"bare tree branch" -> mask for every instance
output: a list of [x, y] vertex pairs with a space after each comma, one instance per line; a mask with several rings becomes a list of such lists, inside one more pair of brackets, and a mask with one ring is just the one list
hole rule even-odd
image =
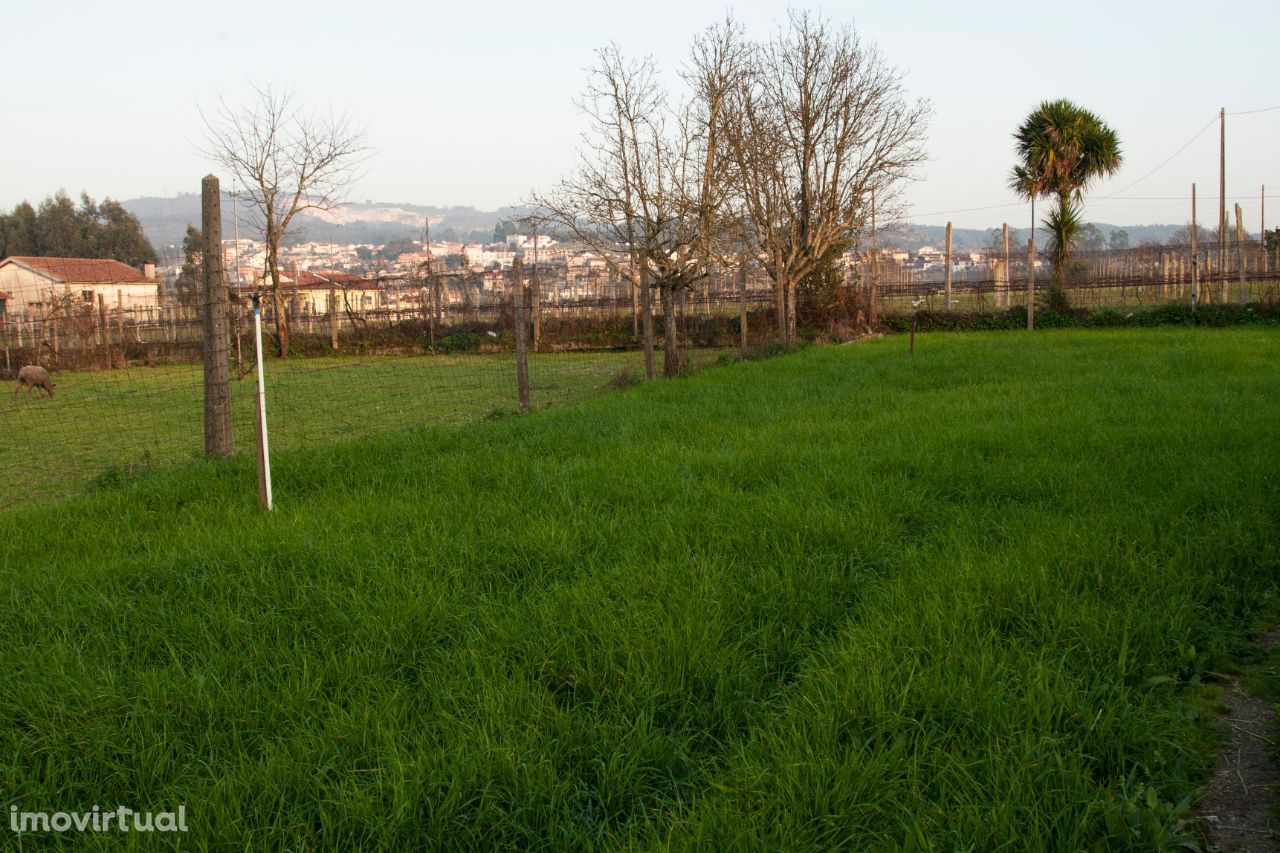
[[[926, 101], [908, 102], [899, 73], [884, 62], [874, 47], [863, 44], [851, 27], [835, 27], [808, 12], [791, 11], [785, 25], [767, 42], [745, 43], [731, 18], [712, 30], [694, 47], [693, 66], [696, 80], [724, 80], [723, 89], [705, 82], [702, 97], [719, 104], [719, 134], [736, 166], [732, 183], [754, 243], [777, 287], [779, 338], [788, 343], [796, 334], [795, 293], [797, 284], [816, 272], [843, 245], [856, 241], [866, 219], [866, 208], [873, 192], [880, 215], [896, 210], [901, 186], [925, 159], [923, 140], [931, 109]], [[722, 62], [705, 44], [723, 45], [732, 50], [731, 76], [716, 71]]]
[[365, 142], [365, 132], [344, 115], [319, 116], [301, 111], [292, 93], [267, 86], [254, 88], [255, 99], [239, 109], [220, 99], [217, 110], [210, 115], [200, 111], [205, 128], [205, 155], [235, 177], [249, 211], [248, 225], [266, 243], [266, 262], [281, 357], [288, 354], [289, 338], [288, 312], [280, 291], [279, 247], [297, 215], [307, 211], [328, 211], [343, 205], [369, 150]]
[[652, 317], [648, 304], [650, 286], [658, 291], [662, 302], [665, 332], [664, 371], [668, 377], [680, 372], [675, 323], [675, 296], [707, 274], [709, 207], [715, 205], [715, 175], [705, 173], [707, 144], [714, 135], [701, 131], [689, 110], [672, 108], [651, 59], [627, 60], [615, 44], [599, 50], [579, 107], [589, 120], [576, 170], [547, 195], [535, 195], [531, 201], [551, 220], [600, 253], [620, 276], [628, 276], [620, 260], [629, 259], [628, 267], [638, 270], [645, 333], [646, 367], [652, 373], [653, 344]]

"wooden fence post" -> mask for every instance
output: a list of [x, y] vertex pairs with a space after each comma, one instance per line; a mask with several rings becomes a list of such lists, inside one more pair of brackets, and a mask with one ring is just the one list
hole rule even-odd
[[104, 356], [105, 366], [109, 368], [112, 364], [110, 333], [103, 294], [97, 293], [97, 305], [98, 325], [100, 333]]
[[224, 278], [219, 184], [215, 176], [209, 174], [202, 181], [202, 232], [204, 243], [202, 254], [203, 280], [203, 342], [205, 455], [210, 456], [231, 456], [232, 450], [231, 414], [229, 382], [229, 352], [228, 293]]
[[331, 282], [328, 294], [328, 313], [329, 317], [331, 350], [337, 352], [339, 348], [339, 314], [337, 308], [337, 296], [338, 290], [337, 285]]
[[1008, 223], [1003, 223], [1002, 227], [1002, 231], [1004, 258], [1004, 268], [1005, 272], [1002, 298], [997, 300], [998, 307], [1008, 308], [1010, 300], [1011, 266], [1010, 265], [1010, 240]]
[[1200, 274], [1197, 239], [1198, 233], [1198, 227], [1196, 219], [1196, 183], [1191, 184], [1191, 213], [1190, 236], [1191, 270], [1191, 309], [1194, 314], [1200, 296], [1199, 289]]
[[1242, 220], [1242, 210], [1240, 205], [1236, 203], [1235, 208], [1237, 257], [1239, 288], [1239, 301], [1242, 306], [1247, 303], [1246, 268], [1244, 249], [1244, 230]]
[[523, 261], [518, 257], [513, 260], [512, 269], [512, 288], [517, 384], [519, 406], [524, 411], [529, 411], [531, 407], [528, 371], [528, 355], [525, 304], [526, 295], [523, 280]]
[[542, 305], [539, 274], [537, 229], [534, 229], [534, 262], [530, 282], [530, 289], [532, 305], [533, 341], [533, 350], [536, 352], [540, 351], [542, 334]]
[[945, 232], [945, 310], [949, 312], [952, 308], [952, 222], [947, 222]]

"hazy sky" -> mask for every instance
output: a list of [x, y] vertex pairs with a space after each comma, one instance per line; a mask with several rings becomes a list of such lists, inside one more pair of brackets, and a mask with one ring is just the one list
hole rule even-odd
[[[366, 2], [292, 4], [223, 2], [216, 20], [202, 20], [200, 5], [165, 3], [46, 3], [0, 0], [7, 36], [3, 52], [11, 82], [3, 88], [0, 136], [0, 206], [44, 198], [59, 188], [121, 199], [195, 191], [211, 166], [198, 152], [203, 132], [198, 107], [245, 100], [253, 82], [290, 87], [309, 107], [346, 111], [365, 126], [374, 152], [355, 199], [491, 208], [523, 200], [532, 188], [548, 189], [573, 163], [582, 122], [573, 104], [595, 48], [612, 40], [633, 55], [650, 54], [672, 73], [683, 60], [691, 36], [732, 9], [754, 35], [765, 36], [785, 13], [783, 4], [652, 0], [640, 3]], [[1260, 184], [1269, 185], [1270, 222], [1280, 225], [1280, 109], [1239, 116], [1230, 112], [1280, 107], [1274, 39], [1280, 32], [1280, 3], [1248, 0], [1230, 4], [1101, 2], [1002, 4], [897, 2], [823, 2], [810, 5], [837, 22], [850, 22], [904, 73], [909, 92], [931, 99], [935, 114], [928, 134], [929, 161], [908, 193], [912, 221], [972, 227], [1025, 223], [1029, 212], [1004, 187], [1012, 159], [1011, 132], [1039, 100], [1066, 96], [1097, 112], [1119, 132], [1127, 160], [1121, 173], [1092, 191], [1087, 216], [1096, 221], [1123, 224], [1187, 221], [1190, 182], [1198, 182], [1202, 219], [1217, 220], [1218, 107], [1227, 108], [1227, 197], [1243, 203], [1247, 228], [1257, 230]], [[1165, 165], [1160, 165], [1208, 124], [1212, 126]]]

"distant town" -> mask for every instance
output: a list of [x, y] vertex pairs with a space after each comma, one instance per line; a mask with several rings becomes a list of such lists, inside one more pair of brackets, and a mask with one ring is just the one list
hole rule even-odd
[[[617, 275], [618, 258], [613, 266], [601, 253], [579, 243], [516, 227], [514, 219], [528, 212], [515, 207], [490, 213], [468, 208], [438, 208], [367, 203], [350, 205], [324, 217], [305, 220], [302, 241], [280, 247], [280, 284], [300, 313], [328, 313], [329, 294], [335, 287], [343, 290], [348, 310], [412, 310], [420, 307], [420, 290], [428, 275], [442, 275], [450, 280], [441, 297], [447, 303], [482, 301], [507, 288], [507, 275], [516, 257], [540, 270], [544, 297], [550, 302], [571, 302], [596, 297], [623, 298], [631, 285]], [[156, 276], [171, 293], [185, 259], [179, 237], [185, 221], [199, 219], [194, 195], [174, 198], [137, 200], [123, 203], [138, 216], [160, 255]], [[881, 263], [914, 272], [922, 279], [943, 278], [946, 265], [944, 226], [904, 225], [883, 233], [884, 245], [874, 253]], [[954, 229], [951, 261], [953, 276], [988, 276], [990, 259], [1002, 254], [1000, 228]], [[224, 239], [224, 265], [233, 289], [247, 293], [265, 288], [266, 243], [242, 236], [252, 230], [245, 226], [241, 237]], [[1091, 226], [1096, 249], [1119, 248], [1166, 241], [1177, 226], [1168, 225], [1121, 227]], [[874, 259], [870, 248], [844, 253], [841, 264], [847, 269]], [[1010, 228], [1011, 251], [1020, 257], [1025, 251], [1026, 229]], [[235, 234], [235, 221], [224, 221], [224, 235]], [[229, 201], [224, 203], [224, 218], [233, 209]], [[349, 234], [366, 240], [344, 239]]]

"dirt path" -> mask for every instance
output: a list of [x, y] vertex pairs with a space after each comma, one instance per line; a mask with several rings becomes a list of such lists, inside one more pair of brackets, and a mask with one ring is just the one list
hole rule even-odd
[[[1206, 828], [1211, 844], [1224, 851], [1280, 851], [1280, 829], [1273, 817], [1280, 774], [1276, 766], [1275, 719], [1272, 703], [1265, 699], [1248, 693], [1240, 677], [1234, 677], [1222, 688], [1221, 701], [1229, 710], [1220, 717], [1226, 728], [1227, 738], [1205, 795], [1196, 809], [1197, 816]], [[1256, 641], [1265, 652], [1280, 644], [1280, 628]]]

